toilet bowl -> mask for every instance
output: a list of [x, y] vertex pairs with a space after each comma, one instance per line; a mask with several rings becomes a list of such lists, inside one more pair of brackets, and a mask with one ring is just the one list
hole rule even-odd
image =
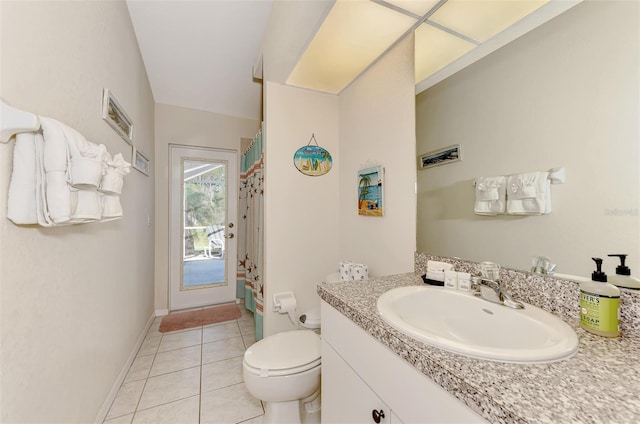
[[250, 394], [256, 398], [266, 402], [263, 424], [279, 423], [305, 423], [319, 420], [319, 399], [321, 359], [320, 335], [311, 330], [293, 330], [275, 334], [267, 337], [249, 347], [245, 353], [243, 363], [243, 376], [245, 385]]

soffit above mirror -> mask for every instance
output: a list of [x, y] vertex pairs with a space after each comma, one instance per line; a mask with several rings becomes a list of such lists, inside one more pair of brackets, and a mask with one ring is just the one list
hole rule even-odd
[[511, 41], [581, 2], [581, 0], [343, 0], [337, 0], [301, 56], [287, 80], [287, 84], [334, 94], [338, 94], [406, 36], [415, 31], [415, 59], [416, 93], [422, 91]]

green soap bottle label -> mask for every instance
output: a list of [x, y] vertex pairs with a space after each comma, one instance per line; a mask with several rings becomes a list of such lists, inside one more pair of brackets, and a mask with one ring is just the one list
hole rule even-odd
[[581, 290], [580, 307], [580, 323], [585, 327], [604, 332], [615, 332], [619, 331], [619, 317], [620, 297], [609, 297], [582, 291]]

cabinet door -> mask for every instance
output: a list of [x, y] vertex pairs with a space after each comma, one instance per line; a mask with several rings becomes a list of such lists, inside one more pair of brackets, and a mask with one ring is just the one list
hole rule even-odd
[[[338, 311], [323, 301], [321, 310], [323, 341], [330, 349], [324, 349], [340, 358], [351, 373], [355, 374], [369, 390], [373, 390], [378, 397], [386, 402], [385, 416], [390, 417], [389, 405], [393, 408], [394, 415], [390, 420], [394, 424], [399, 416], [406, 423], [444, 423], [461, 424], [481, 423], [486, 424], [485, 420], [453, 396], [417, 370]], [[323, 380], [326, 373], [333, 374], [323, 356]], [[325, 422], [344, 423], [362, 422], [367, 423], [372, 421], [361, 421], [336, 420]], [[323, 415], [325, 410], [324, 399], [332, 394], [325, 392], [323, 382]], [[333, 420], [335, 415], [330, 415]]]
[[[335, 351], [330, 345], [322, 341], [322, 412], [321, 417], [322, 423], [331, 424], [381, 423], [390, 424], [391, 411]], [[377, 414], [378, 422], [374, 418], [374, 414]]]

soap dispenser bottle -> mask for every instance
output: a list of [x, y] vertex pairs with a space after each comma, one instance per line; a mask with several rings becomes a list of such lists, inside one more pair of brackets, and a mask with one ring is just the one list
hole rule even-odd
[[597, 269], [592, 274], [592, 281], [586, 281], [581, 283], [580, 288], [580, 324], [585, 330], [597, 335], [605, 337], [615, 337], [619, 336], [619, 322], [620, 292], [618, 288], [611, 284], [607, 283], [607, 276], [602, 270], [602, 264], [603, 260], [600, 258], [591, 258], [595, 261]]
[[616, 286], [631, 289], [640, 290], [640, 280], [631, 276], [631, 271], [629, 267], [625, 266], [625, 261], [628, 254], [608, 254], [609, 257], [620, 257], [620, 265], [616, 267], [616, 275], [611, 277], [609, 280], [610, 283]]

